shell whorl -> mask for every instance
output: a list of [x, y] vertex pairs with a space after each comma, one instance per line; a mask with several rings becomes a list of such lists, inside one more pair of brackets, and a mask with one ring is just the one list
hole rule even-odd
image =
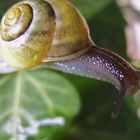
[[1, 53], [1, 58], [5, 61], [12, 66], [19, 68], [26, 68], [33, 67], [37, 65], [41, 64], [44, 58], [47, 57], [49, 51], [51, 47], [52, 42], [55, 30], [55, 15], [53, 10], [50, 4], [42, 0], [25, 0], [21, 2], [16, 4], [11, 8], [8, 11], [3, 17], [1, 23], [0, 39]]
[[5, 15], [2, 20], [1, 25], [2, 30], [1, 32], [1, 36], [3, 40], [7, 41], [11, 41], [17, 38], [23, 34], [28, 28], [30, 25], [32, 21], [33, 15], [33, 11], [31, 6], [27, 4], [20, 4], [20, 5], [12, 7]]
[[76, 57], [84, 53], [88, 50], [91, 43], [91, 39], [89, 33], [88, 25], [78, 10], [71, 4], [66, 0], [25, 0], [15, 5], [3, 16], [1, 24], [0, 38], [1, 54], [1, 58], [9, 64], [15, 67], [22, 68], [27, 68], [36, 66], [44, 62], [57, 61], [62, 61]]

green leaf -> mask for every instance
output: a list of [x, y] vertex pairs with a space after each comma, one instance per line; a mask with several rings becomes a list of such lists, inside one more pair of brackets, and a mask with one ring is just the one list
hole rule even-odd
[[96, 14], [100, 12], [110, 4], [113, 0], [85, 0], [87, 1], [79, 0], [70, 0], [83, 14], [87, 19], [91, 19], [90, 18], [95, 16]]
[[[11, 140], [15, 140], [19, 139], [19, 135], [22, 135], [23, 139], [24, 140], [30, 136], [36, 137], [37, 140], [40, 140], [47, 137], [47, 140], [53, 140], [54, 134], [60, 133], [55, 139], [55, 140], [59, 138], [70, 122], [73, 117], [78, 113], [80, 105], [76, 90], [66, 79], [54, 72], [44, 69], [35, 71], [22, 71], [17, 73], [6, 75], [2, 75], [0, 78], [0, 131], [0, 139], [10, 140], [9, 139], [10, 136]], [[54, 126], [50, 126], [49, 124], [46, 124], [48, 121], [55, 122]]]

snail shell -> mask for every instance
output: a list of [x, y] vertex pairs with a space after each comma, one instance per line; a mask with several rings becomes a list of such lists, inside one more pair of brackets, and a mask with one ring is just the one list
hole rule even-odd
[[84, 19], [78, 11], [68, 2], [64, 0], [59, 1], [53, 0], [44, 0], [46, 1], [40, 0], [26, 0], [19, 3], [10, 8], [7, 12], [3, 17], [1, 23], [0, 41], [1, 51], [1, 55], [2, 59], [12, 66], [20, 68], [26, 68], [35, 66], [45, 61], [53, 61], [64, 60], [72, 58], [87, 51], [91, 42], [88, 27]]

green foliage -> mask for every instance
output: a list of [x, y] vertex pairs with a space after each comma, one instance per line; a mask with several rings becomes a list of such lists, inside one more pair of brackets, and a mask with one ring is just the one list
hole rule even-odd
[[[73, 87], [66, 79], [54, 72], [49, 71], [44, 69], [40, 70], [34, 71], [23, 71], [12, 74], [6, 75], [2, 75], [0, 78], [0, 94], [1, 98], [0, 99], [0, 126], [1, 132], [0, 139], [1, 139], [5, 136], [2, 136], [6, 134], [2, 132], [5, 132], [10, 133], [13, 138], [17, 138], [19, 134], [18, 129], [20, 127], [29, 127], [31, 122], [31, 120], [29, 120], [29, 115], [33, 122], [33, 120], [40, 121], [44, 119], [50, 118], [54, 118], [58, 116], [60, 116], [64, 117], [65, 121], [64, 127], [60, 126], [59, 127], [57, 126], [51, 127], [46, 132], [47, 138], [51, 140], [53, 136], [57, 131], [61, 132], [68, 125], [74, 115], [76, 115], [79, 110], [80, 105], [76, 90]], [[42, 136], [39, 135], [42, 139], [44, 134], [42, 132], [46, 130], [42, 130], [41, 129]], [[12, 129], [8, 132], [8, 128]], [[59, 130], [62, 129], [61, 131]]]
[[[52, 140], [62, 139], [65, 133], [65, 140], [105, 140], [136, 140], [140, 139], [139, 131], [140, 127], [140, 115], [137, 115], [140, 104], [139, 95], [135, 98], [131, 97], [127, 97], [121, 110], [118, 118], [114, 120], [110, 116], [113, 106], [113, 102], [115, 99], [117, 91], [111, 85], [92, 79], [65, 74], [65, 73], [44, 69], [33, 71], [23, 71], [16, 73], [0, 76], [0, 131], [0, 139], [5, 140], [9, 140], [9, 139], [9, 135], [4, 133], [9, 131], [4, 129], [7, 124], [10, 124], [10, 133], [14, 137], [10, 140], [16, 140], [17, 135], [19, 134], [19, 130], [18, 126], [22, 125], [23, 128], [29, 127], [29, 123], [26, 117], [30, 114], [33, 119], [39, 121], [48, 118], [54, 119], [57, 117], [63, 117], [65, 121], [64, 126], [47, 126], [47, 125], [38, 127], [39, 133], [33, 137], [28, 137], [29, 140]], [[70, 0], [83, 14], [88, 22], [93, 39], [98, 44], [120, 54], [127, 59], [125, 51], [125, 41], [124, 32], [125, 22], [118, 7], [113, 0]], [[0, 0], [0, 17], [5, 12], [8, 7], [18, 0]], [[73, 123], [70, 123], [74, 117], [79, 112]], [[81, 98], [81, 110], [79, 113], [80, 105], [79, 98]]]
[[112, 2], [112, 0], [101, 0], [103, 1], [99, 0], [85, 0], [87, 1], [79, 0], [74, 1], [76, 0], [69, 0], [75, 5], [77, 5], [75, 6], [79, 8], [78, 9], [82, 12], [84, 16], [88, 19], [93, 18], [91, 17], [96, 16], [96, 14], [100, 12]]

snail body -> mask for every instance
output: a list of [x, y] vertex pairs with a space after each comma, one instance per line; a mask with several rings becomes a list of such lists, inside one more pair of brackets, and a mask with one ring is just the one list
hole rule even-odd
[[63, 61], [51, 63], [43, 64], [49, 68], [54, 69], [73, 74], [86, 77], [93, 78], [107, 82], [113, 84], [120, 92], [117, 99], [115, 103], [115, 106], [112, 113], [112, 118], [116, 118], [118, 114], [123, 100], [125, 96], [132, 95], [138, 92], [140, 86], [139, 83], [139, 73], [135, 71], [133, 67], [130, 65], [122, 58], [116, 54], [112, 52], [110, 52], [100, 47], [95, 46], [91, 46], [90, 50], [81, 56], [77, 58], [74, 58], [70, 60]]
[[86, 21], [77, 9], [73, 6], [66, 0], [25, 0], [11, 7], [5, 15], [3, 16], [0, 27], [0, 55], [3, 61], [0, 61], [0, 71], [9, 72], [7, 69], [10, 68], [11, 71], [34, 67], [40, 64], [46, 67], [82, 76], [84, 76], [101, 80], [108, 82], [112, 84], [120, 90], [120, 93], [116, 102], [116, 105], [113, 113], [113, 117], [116, 117], [120, 108], [122, 101], [125, 96], [134, 94], [139, 90], [140, 86], [139, 82], [140, 76], [131, 65], [122, 58], [116, 54], [108, 51], [102, 48], [96, 46], [94, 42], [91, 40], [88, 27]]

